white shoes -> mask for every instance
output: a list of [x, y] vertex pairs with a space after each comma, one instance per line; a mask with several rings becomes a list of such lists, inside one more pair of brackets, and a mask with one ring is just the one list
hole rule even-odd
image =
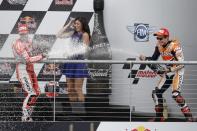
[[25, 108], [23, 108], [23, 115], [21, 119], [22, 119], [22, 122], [30, 122], [34, 120], [31, 118], [31, 115], [33, 111], [33, 107], [29, 107], [29, 109]]
[[23, 116], [22, 117], [22, 122], [32, 122], [33, 120], [31, 117]]

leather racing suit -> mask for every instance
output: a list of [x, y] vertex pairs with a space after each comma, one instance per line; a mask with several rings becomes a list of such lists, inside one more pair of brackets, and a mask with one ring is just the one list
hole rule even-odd
[[[167, 69], [168, 68], [170, 72], [171, 73], [164, 74], [160, 74], [161, 78], [158, 83], [158, 84], [152, 92], [152, 96], [155, 103], [156, 119], [159, 121], [163, 121], [160, 119], [163, 119], [163, 94], [172, 84], [172, 96], [173, 98], [177, 103], [181, 109], [182, 112], [188, 121], [192, 121], [192, 115], [188, 106], [185, 101], [185, 100], [181, 94], [181, 93], [180, 89], [183, 82], [184, 69], [184, 65], [181, 65], [175, 64], [173, 65], [165, 65]], [[178, 41], [174, 40], [170, 41], [168, 41], [168, 43], [164, 46], [163, 46], [159, 44], [156, 45], [155, 50], [152, 56], [153, 57], [146, 57], [147, 60], [158, 60], [159, 56], [161, 56], [164, 61], [183, 61], [184, 59], [183, 52], [181, 47]]]
[[22, 112], [23, 114], [22, 121], [30, 121], [31, 117], [30, 117], [37, 99], [40, 94], [40, 90], [38, 84], [37, 78], [34, 69], [34, 65], [33, 63], [38, 61], [42, 59], [43, 57], [43, 55], [31, 56], [30, 54], [32, 43], [30, 40], [26, 41], [22, 41], [21, 39], [17, 39], [13, 44], [12, 46], [14, 57], [18, 60], [16, 64], [16, 72], [18, 81], [21, 83], [22, 87], [26, 93], [26, 97], [23, 102]]

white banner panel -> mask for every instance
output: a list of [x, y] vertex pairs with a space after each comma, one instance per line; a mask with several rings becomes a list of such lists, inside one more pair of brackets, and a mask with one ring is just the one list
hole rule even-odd
[[97, 131], [196, 131], [197, 127], [197, 125], [196, 123], [192, 123], [186, 122], [188, 123], [179, 122], [175, 122], [171, 123], [167, 122], [163, 123], [153, 122], [101, 122], [98, 128], [97, 127]]

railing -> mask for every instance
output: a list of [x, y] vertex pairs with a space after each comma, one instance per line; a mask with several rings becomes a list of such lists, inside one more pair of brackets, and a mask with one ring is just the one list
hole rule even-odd
[[[182, 87], [182, 93], [185, 98], [187, 103], [191, 108], [192, 114], [196, 117], [197, 109], [197, 99], [196, 78], [197, 80], [196, 69], [197, 61], [187, 61], [179, 62], [169, 61], [171, 62], [163, 61], [138, 61], [104, 60], [76, 60], [54, 59], [47, 59], [35, 64], [35, 70], [37, 74], [40, 88], [42, 93], [37, 101], [35, 109], [32, 115], [34, 121], [146, 121], [150, 118], [154, 117], [154, 104], [151, 97], [151, 93], [158, 81], [157, 74], [154, 74], [154, 79], [151, 75], [152, 71], [147, 67], [140, 70], [139, 65], [154, 64], [182, 64], [186, 65], [184, 77], [185, 77]], [[87, 78], [83, 88], [83, 92], [85, 95], [85, 107], [77, 106], [73, 108], [85, 108], [85, 113], [73, 113], [71, 108], [67, 90], [66, 89], [66, 79], [61, 73], [62, 68], [58, 73], [55, 67], [51, 74], [47, 74], [43, 75], [45, 65], [50, 64], [59, 66], [64, 63], [75, 63], [98, 64], [108, 64], [112, 65], [112, 76], [103, 79], [108, 79], [108, 83], [93, 83], [98, 85], [107, 84], [107, 85], [103, 92], [98, 88], [91, 88], [91, 84], [87, 81], [93, 78]], [[16, 78], [15, 69], [15, 64], [17, 61], [12, 58], [0, 58], [1, 73], [0, 88], [1, 101], [0, 114], [0, 121], [21, 121], [22, 111], [22, 104], [25, 97], [24, 92]], [[171, 89], [169, 89], [165, 94], [165, 98], [168, 109], [167, 113], [169, 121], [182, 121], [184, 118], [180, 112], [177, 105], [171, 99]], [[59, 86], [55, 85], [53, 89], [59, 96], [47, 97], [46, 94], [46, 85], [49, 81], [58, 82]], [[144, 71], [149, 70], [149, 76], [142, 76], [136, 73], [141, 70]], [[127, 64], [127, 69], [122, 68]], [[94, 93], [90, 91], [94, 89]], [[148, 87], [141, 87], [146, 85]], [[6, 70], [6, 64], [8, 64]], [[134, 66], [137, 66], [136, 70]], [[135, 81], [138, 81], [136, 85]], [[95, 93], [97, 91], [100, 93]]]

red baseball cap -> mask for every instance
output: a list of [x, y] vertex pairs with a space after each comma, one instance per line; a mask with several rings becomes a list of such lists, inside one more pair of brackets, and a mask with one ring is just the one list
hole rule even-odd
[[164, 28], [161, 28], [159, 31], [153, 34], [155, 36], [169, 36], [169, 32], [168, 29]]

